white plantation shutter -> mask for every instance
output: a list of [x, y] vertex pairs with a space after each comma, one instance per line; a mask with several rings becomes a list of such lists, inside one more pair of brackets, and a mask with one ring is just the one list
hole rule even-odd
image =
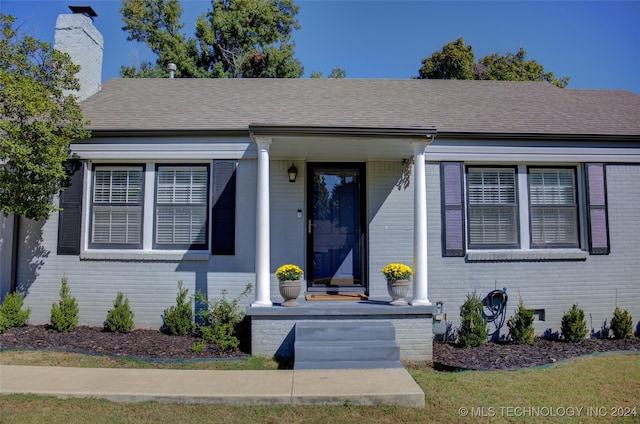
[[529, 173], [529, 190], [531, 237], [531, 245], [535, 247], [554, 246], [577, 247], [579, 243], [575, 170], [571, 168], [530, 168]]
[[468, 190], [469, 224], [469, 248], [486, 247], [517, 247], [519, 242], [518, 233], [518, 209], [516, 193], [516, 173], [514, 168], [491, 168], [469, 167], [467, 173]]
[[208, 193], [208, 165], [200, 166], [158, 166], [157, 170], [155, 240], [156, 245], [199, 249], [207, 248], [207, 215]]
[[91, 228], [91, 243], [105, 247], [132, 247], [141, 245], [142, 215], [143, 187], [143, 166], [131, 166], [127, 167], [117, 166], [110, 167], [104, 166], [96, 166], [94, 170], [93, 198]]

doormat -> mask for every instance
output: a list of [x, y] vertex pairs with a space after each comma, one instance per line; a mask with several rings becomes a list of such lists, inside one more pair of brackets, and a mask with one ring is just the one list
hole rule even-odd
[[361, 300], [368, 300], [368, 296], [364, 294], [306, 294], [305, 297], [307, 301], [337, 301], [344, 300], [348, 301]]

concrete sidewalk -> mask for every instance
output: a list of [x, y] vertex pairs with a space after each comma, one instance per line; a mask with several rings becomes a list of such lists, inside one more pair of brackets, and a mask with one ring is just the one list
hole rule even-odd
[[245, 371], [215, 371], [193, 370], [79, 368], [0, 365], [0, 394], [32, 394], [52, 396], [63, 398], [76, 397], [102, 398], [118, 402], [138, 402], [147, 401], [241, 405], [342, 405], [348, 402], [353, 405], [369, 405], [386, 404], [422, 408], [425, 404], [423, 392], [405, 369], [311, 370]]

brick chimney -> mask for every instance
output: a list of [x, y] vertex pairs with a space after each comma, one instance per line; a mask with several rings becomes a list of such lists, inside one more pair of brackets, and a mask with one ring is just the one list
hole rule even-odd
[[103, 36], [93, 24], [93, 20], [97, 15], [90, 6], [68, 6], [73, 13], [59, 15], [56, 22], [54, 48], [60, 51], [68, 53], [75, 64], [80, 65], [80, 70], [76, 75], [82, 88], [76, 93], [80, 102], [101, 90], [102, 67], [104, 46]]

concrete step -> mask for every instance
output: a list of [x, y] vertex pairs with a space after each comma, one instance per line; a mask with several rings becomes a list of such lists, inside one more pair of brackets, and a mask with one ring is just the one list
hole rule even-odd
[[313, 321], [297, 323], [295, 327], [294, 356], [294, 369], [362, 369], [385, 368], [401, 368], [400, 355], [400, 349], [395, 339], [395, 330], [391, 322], [370, 322], [366, 321], [348, 322]]
[[295, 359], [302, 361], [332, 362], [337, 361], [399, 361], [400, 357], [399, 346], [395, 341], [383, 340], [371, 340], [367, 341], [295, 341]]
[[337, 341], [341, 340], [356, 341], [381, 340], [395, 340], [395, 327], [389, 322], [371, 322], [367, 321], [351, 322], [311, 321], [296, 323], [295, 330], [295, 340], [314, 341]]
[[351, 369], [376, 369], [399, 368], [403, 368], [401, 361], [344, 361], [322, 362], [314, 361], [310, 362], [302, 361], [296, 361], [294, 366], [295, 370], [333, 369], [337, 370], [338, 369], [346, 370]]

